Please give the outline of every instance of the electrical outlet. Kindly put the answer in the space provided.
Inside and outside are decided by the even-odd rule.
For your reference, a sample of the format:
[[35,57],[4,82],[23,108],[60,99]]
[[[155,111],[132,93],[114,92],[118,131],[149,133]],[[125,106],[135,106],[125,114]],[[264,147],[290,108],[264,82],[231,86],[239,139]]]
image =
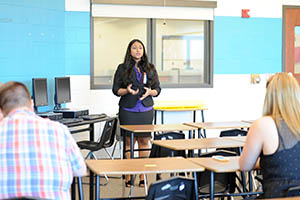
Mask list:
[[259,84],[261,80],[260,75],[258,74],[251,74],[251,84]]

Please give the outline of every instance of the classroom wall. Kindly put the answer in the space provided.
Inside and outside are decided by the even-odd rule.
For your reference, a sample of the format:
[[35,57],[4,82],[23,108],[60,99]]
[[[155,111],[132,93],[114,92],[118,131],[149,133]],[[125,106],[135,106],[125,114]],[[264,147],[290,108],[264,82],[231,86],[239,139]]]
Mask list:
[[[50,106],[42,109],[47,110],[52,109],[54,93],[54,76],[71,76],[72,102],[66,106],[78,108],[89,108],[91,113],[102,113],[113,114],[118,112],[118,97],[114,96],[110,90],[90,90],[90,23],[89,0],[45,0],[41,1],[31,0],[1,0],[0,5],[0,81],[5,82],[11,80],[23,81],[31,91],[31,78],[36,77],[48,77]],[[265,88],[265,82],[270,73],[282,72],[282,5],[300,5],[299,1],[291,0],[242,0],[238,1],[232,0],[218,0],[218,6],[215,10],[214,39],[214,88],[192,88],[169,89],[163,88],[161,94],[156,100],[201,100],[207,105],[208,109],[205,113],[205,121],[239,120],[244,119],[257,119],[261,114]],[[192,120],[192,115],[189,111],[182,113],[166,113],[165,118],[165,123],[174,123]],[[261,84],[250,84],[250,77],[251,73],[260,74],[261,78]],[[241,9],[250,9],[250,19],[241,18]],[[198,113],[197,121],[201,120]]]

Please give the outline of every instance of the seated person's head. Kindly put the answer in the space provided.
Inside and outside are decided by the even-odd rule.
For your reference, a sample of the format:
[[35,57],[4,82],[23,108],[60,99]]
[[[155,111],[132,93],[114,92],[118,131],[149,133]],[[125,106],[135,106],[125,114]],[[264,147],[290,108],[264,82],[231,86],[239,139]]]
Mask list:
[[17,108],[26,107],[32,109],[32,103],[29,91],[28,90],[25,85],[19,82],[16,82],[12,81],[1,85],[0,88],[0,110],[5,117],[8,114],[13,110]]
[[300,112],[300,87],[297,81],[293,76],[294,75],[284,72],[280,72],[282,73],[277,73],[268,79],[267,84],[265,99],[263,112],[265,116],[271,116],[275,120],[277,125],[279,125],[279,120],[282,119],[287,123],[290,128],[293,127],[292,132],[296,133],[296,130],[300,130],[300,125],[298,122],[297,117],[299,120]]

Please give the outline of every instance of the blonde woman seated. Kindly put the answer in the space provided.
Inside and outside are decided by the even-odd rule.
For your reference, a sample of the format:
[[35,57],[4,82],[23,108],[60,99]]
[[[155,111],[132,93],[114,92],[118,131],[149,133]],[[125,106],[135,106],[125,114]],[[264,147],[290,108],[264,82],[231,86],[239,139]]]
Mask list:
[[240,169],[245,171],[250,170],[254,167],[256,163],[259,165],[262,171],[263,179],[263,198],[283,197],[287,195],[288,188],[296,186],[300,186],[300,100],[300,88],[297,81],[293,76],[283,72],[275,74],[268,80],[263,110],[263,117],[255,121],[249,130],[244,148],[239,162],[240,164]]

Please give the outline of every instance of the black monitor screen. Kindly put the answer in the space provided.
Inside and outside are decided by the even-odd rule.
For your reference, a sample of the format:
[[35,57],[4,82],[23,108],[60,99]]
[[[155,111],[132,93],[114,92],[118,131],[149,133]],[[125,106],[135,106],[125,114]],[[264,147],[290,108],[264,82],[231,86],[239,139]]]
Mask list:
[[35,107],[40,106],[46,106],[48,105],[48,101],[47,84],[47,79],[45,78],[33,78],[32,81],[32,85],[33,97],[34,105]]
[[70,77],[56,77],[55,80],[55,104],[59,104],[71,102],[71,98],[70,83]]

